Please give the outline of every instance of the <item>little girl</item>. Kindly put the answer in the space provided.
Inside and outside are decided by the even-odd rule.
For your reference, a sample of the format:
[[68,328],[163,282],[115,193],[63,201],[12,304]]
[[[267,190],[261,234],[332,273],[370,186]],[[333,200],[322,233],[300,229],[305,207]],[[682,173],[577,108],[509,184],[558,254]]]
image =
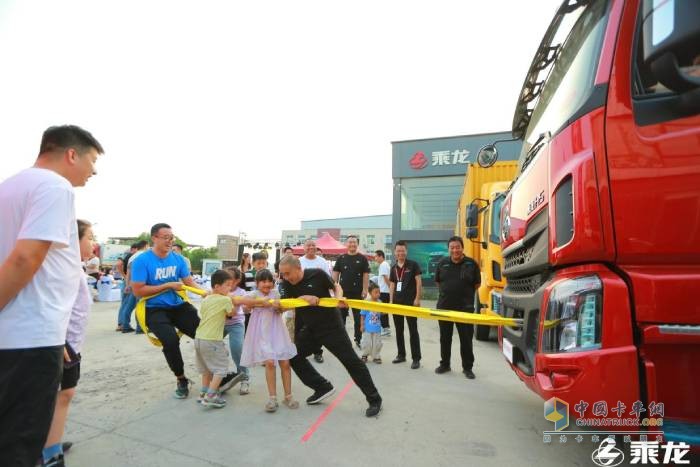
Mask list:
[[258,364],[264,364],[269,396],[269,400],[265,406],[266,412],[275,412],[278,407],[276,391],[276,381],[275,366],[279,363],[281,376],[285,395],[283,403],[292,410],[299,407],[298,403],[293,397],[291,391],[291,368],[288,360],[296,355],[296,347],[291,341],[279,307],[279,293],[274,287],[274,278],[270,270],[262,269],[255,275],[257,290],[249,293],[249,297],[259,299],[274,300],[273,304],[258,305],[251,308],[251,316],[245,336],[241,358],[241,365],[248,367]]

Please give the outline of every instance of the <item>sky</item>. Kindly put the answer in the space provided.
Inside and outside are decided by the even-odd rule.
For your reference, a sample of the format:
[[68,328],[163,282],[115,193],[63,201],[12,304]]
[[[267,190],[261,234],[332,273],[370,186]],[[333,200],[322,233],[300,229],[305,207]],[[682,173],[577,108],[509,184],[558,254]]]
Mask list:
[[216,1],[40,1],[0,0],[0,137],[3,147],[0,163],[0,181],[35,162],[42,133],[50,125],[74,123],[90,131],[106,149],[97,166],[98,174],[76,192],[77,217],[92,221],[100,241],[112,236],[135,236],[159,222],[171,223],[174,232],[188,243],[215,246],[217,234],[246,234],[248,238],[279,238],[283,229],[299,229],[301,220],[383,214],[392,212],[391,141],[509,130],[519,91],[534,53],[561,0],[442,1],[278,1],[256,2]]

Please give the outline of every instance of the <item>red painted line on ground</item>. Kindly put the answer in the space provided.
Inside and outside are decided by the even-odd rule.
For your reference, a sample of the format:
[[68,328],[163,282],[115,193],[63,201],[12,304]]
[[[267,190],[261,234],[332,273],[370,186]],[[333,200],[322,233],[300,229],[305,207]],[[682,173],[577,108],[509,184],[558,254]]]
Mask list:
[[311,438],[314,433],[335,408],[342,400],[350,389],[354,384],[354,383],[351,379],[347,384],[333,401],[324,411],[318,418],[305,434],[302,436],[301,441],[303,443],[307,441]]

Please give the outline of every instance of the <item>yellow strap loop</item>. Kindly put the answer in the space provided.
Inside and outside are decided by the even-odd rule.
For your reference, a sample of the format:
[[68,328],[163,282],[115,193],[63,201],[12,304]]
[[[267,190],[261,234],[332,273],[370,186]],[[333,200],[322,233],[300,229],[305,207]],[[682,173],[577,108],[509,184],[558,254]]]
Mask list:
[[[152,333],[151,333],[146,325],[146,301],[167,291],[163,291],[146,297],[142,297],[137,303],[135,310],[136,319],[148,340],[154,345],[158,347],[162,347],[162,344],[158,338]],[[186,292],[188,291],[202,296],[206,295],[207,292],[200,289],[184,285],[183,285],[181,290],[175,292],[185,301],[190,302]],[[182,337],[182,333],[178,330],[178,337]]]

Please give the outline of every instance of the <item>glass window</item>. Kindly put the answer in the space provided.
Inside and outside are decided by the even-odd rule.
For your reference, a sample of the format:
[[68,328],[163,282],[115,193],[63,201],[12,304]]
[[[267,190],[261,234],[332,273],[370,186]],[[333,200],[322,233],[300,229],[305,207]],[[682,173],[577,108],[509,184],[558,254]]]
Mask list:
[[294,236],[292,235],[287,235],[287,243],[290,243],[294,241]]
[[493,207],[491,221],[491,228],[489,234],[489,241],[496,244],[500,244],[500,238],[501,226],[500,222],[501,212],[503,204],[505,198],[503,194],[497,196],[494,200],[492,205]]
[[392,236],[390,235],[386,235],[385,237],[384,244],[387,245],[392,245]]
[[567,123],[589,98],[593,92],[595,75],[607,21],[607,1],[600,0],[588,3],[582,2],[580,7],[565,15],[550,43],[552,47],[557,47],[554,63],[551,68],[543,70],[537,79],[542,78],[542,73],[547,73],[541,93],[535,104],[525,135],[525,143],[521,152],[520,165],[541,133],[549,132],[553,135]]
[[340,242],[342,243],[346,243],[348,236],[349,235],[341,235],[340,238]]
[[367,235],[367,244],[372,245],[374,245],[375,241],[375,235]]
[[415,178],[401,180],[401,230],[455,230],[455,209],[463,188],[464,180],[463,176],[447,177]]

